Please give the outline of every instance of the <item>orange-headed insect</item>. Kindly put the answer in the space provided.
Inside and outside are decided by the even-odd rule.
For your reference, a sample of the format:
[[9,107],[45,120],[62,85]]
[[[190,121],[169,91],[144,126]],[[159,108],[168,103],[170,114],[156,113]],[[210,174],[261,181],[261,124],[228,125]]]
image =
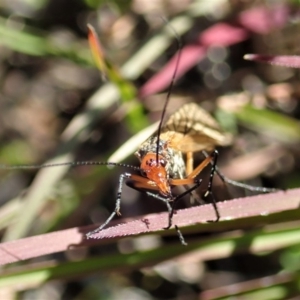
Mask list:
[[[196,178],[206,166],[212,162],[211,175],[208,190],[210,192],[217,159],[217,152],[213,151],[203,162],[193,169],[193,153],[204,150],[212,150],[219,146],[226,146],[232,143],[232,136],[224,132],[215,120],[208,113],[195,103],[190,103],[185,105],[172,115],[166,123],[160,130],[145,141],[134,154],[139,158],[144,175],[148,179],[143,179],[143,182],[137,182],[132,185],[137,188],[146,188],[156,190],[170,201],[175,200],[171,190],[171,186],[183,186],[195,184],[195,189],[199,184]],[[217,217],[216,222],[220,218],[214,199],[213,202]],[[170,218],[168,227],[172,226]],[[184,153],[186,156],[186,161],[184,161]]]
[[[210,150],[219,145],[223,146],[231,144],[232,139],[231,135],[222,132],[222,130],[215,120],[205,111],[193,102],[185,105],[169,118],[167,122],[158,132],[154,134],[143,143],[139,147],[135,154],[140,160],[140,169],[143,176],[127,173],[121,174],[117,199],[115,209],[105,223],[95,230],[89,233],[87,237],[91,237],[105,227],[116,214],[119,214],[123,179],[128,179],[128,185],[139,190],[155,191],[160,193],[147,192],[147,194],[164,202],[167,206],[169,213],[169,221],[168,225],[165,229],[171,228],[172,222],[172,218],[176,202],[185,195],[191,192],[201,184],[201,179],[196,178],[203,169],[212,162],[212,166],[208,190],[211,194],[211,189],[213,177],[217,160],[217,151],[212,152],[208,157],[193,170],[192,168],[193,152],[204,150]],[[194,185],[185,192],[176,196],[172,192],[172,187],[177,186],[185,186],[187,185]],[[216,222],[220,217],[214,198],[213,203],[217,217]],[[185,243],[182,236],[176,226],[181,242]],[[184,160],[183,154],[187,154],[187,165]]]

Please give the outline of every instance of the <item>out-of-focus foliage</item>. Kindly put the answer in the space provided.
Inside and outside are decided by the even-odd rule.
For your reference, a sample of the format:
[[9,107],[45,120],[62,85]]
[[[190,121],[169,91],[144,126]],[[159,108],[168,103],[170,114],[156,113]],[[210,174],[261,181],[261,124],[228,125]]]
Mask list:
[[[234,145],[226,149],[220,149],[219,166],[227,172],[248,180],[252,184],[277,188],[300,187],[299,118],[299,75],[297,70],[244,61],[243,56],[248,53],[299,55],[299,1],[282,1],[278,4],[267,1],[241,1],[163,0],[149,1],[145,0],[25,1],[5,1],[0,4],[0,164],[37,164],[47,161],[97,160],[104,161],[138,131],[160,118],[160,113],[166,98],[165,92],[174,69],[171,59],[178,49],[174,29],[183,42],[183,54],[178,72],[180,76],[174,89],[168,111],[172,112],[187,102],[196,102],[209,111],[216,111],[222,125],[236,133]],[[237,220],[235,230],[220,227],[217,231],[210,231],[208,224],[207,234],[188,234],[184,237],[194,248],[180,248],[177,237],[145,236],[117,241],[105,246],[74,250],[37,261],[27,261],[21,270],[9,265],[4,268],[0,277],[0,298],[37,299],[179,299],[186,298],[217,299],[243,296],[247,299],[284,299],[299,296],[299,242],[296,237],[300,223],[294,211],[258,224],[246,226],[248,218]],[[83,167],[70,170],[66,167],[41,170],[42,172],[0,169],[0,222],[2,242],[67,228],[102,222],[113,208],[121,168]],[[122,200],[122,217],[133,217],[166,209],[158,202],[124,186]],[[118,75],[105,81],[93,62],[87,39],[87,23],[95,27],[108,60]],[[213,189],[216,199],[223,200],[245,195],[248,191],[216,184]],[[125,161],[137,165],[137,161],[132,156]],[[144,90],[147,86],[147,97],[138,99]],[[273,146],[274,154],[263,150]],[[181,259],[167,260],[186,253]],[[167,17],[169,24],[165,23],[161,17]],[[148,81],[155,74],[154,81]],[[250,157],[257,157],[255,163]]]

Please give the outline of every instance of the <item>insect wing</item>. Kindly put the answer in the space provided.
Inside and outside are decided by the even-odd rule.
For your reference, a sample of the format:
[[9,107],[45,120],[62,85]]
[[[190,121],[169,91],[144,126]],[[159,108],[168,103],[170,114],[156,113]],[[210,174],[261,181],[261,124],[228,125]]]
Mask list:
[[161,140],[169,140],[169,146],[183,152],[193,152],[205,150],[211,150],[218,146],[226,146],[232,144],[232,136],[226,132],[225,134],[215,119],[201,107],[194,103],[190,103],[185,105],[172,115],[170,117],[165,125],[162,129]]

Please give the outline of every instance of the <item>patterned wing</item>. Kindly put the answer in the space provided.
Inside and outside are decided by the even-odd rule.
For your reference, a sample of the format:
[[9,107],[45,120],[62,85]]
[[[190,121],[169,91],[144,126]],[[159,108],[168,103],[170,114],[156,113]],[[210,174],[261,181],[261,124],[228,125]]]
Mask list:
[[169,141],[169,146],[183,152],[193,152],[213,149],[217,146],[224,146],[232,144],[232,136],[226,132],[225,134],[215,119],[201,107],[194,103],[190,103],[185,105],[172,115],[168,120],[164,127],[162,128],[161,139]]

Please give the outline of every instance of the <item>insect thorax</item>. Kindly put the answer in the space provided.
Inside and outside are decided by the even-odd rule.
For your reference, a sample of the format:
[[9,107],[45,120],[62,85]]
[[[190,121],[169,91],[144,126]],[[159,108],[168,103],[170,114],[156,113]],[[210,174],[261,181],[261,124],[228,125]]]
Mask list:
[[[182,152],[168,146],[168,141],[160,139],[159,144],[158,154],[164,158],[167,163],[165,167],[169,178],[184,178],[186,175],[186,170],[185,163],[183,157]],[[157,136],[152,136],[143,143],[141,145],[135,153],[135,154],[141,162],[145,156],[150,153],[157,153]]]

